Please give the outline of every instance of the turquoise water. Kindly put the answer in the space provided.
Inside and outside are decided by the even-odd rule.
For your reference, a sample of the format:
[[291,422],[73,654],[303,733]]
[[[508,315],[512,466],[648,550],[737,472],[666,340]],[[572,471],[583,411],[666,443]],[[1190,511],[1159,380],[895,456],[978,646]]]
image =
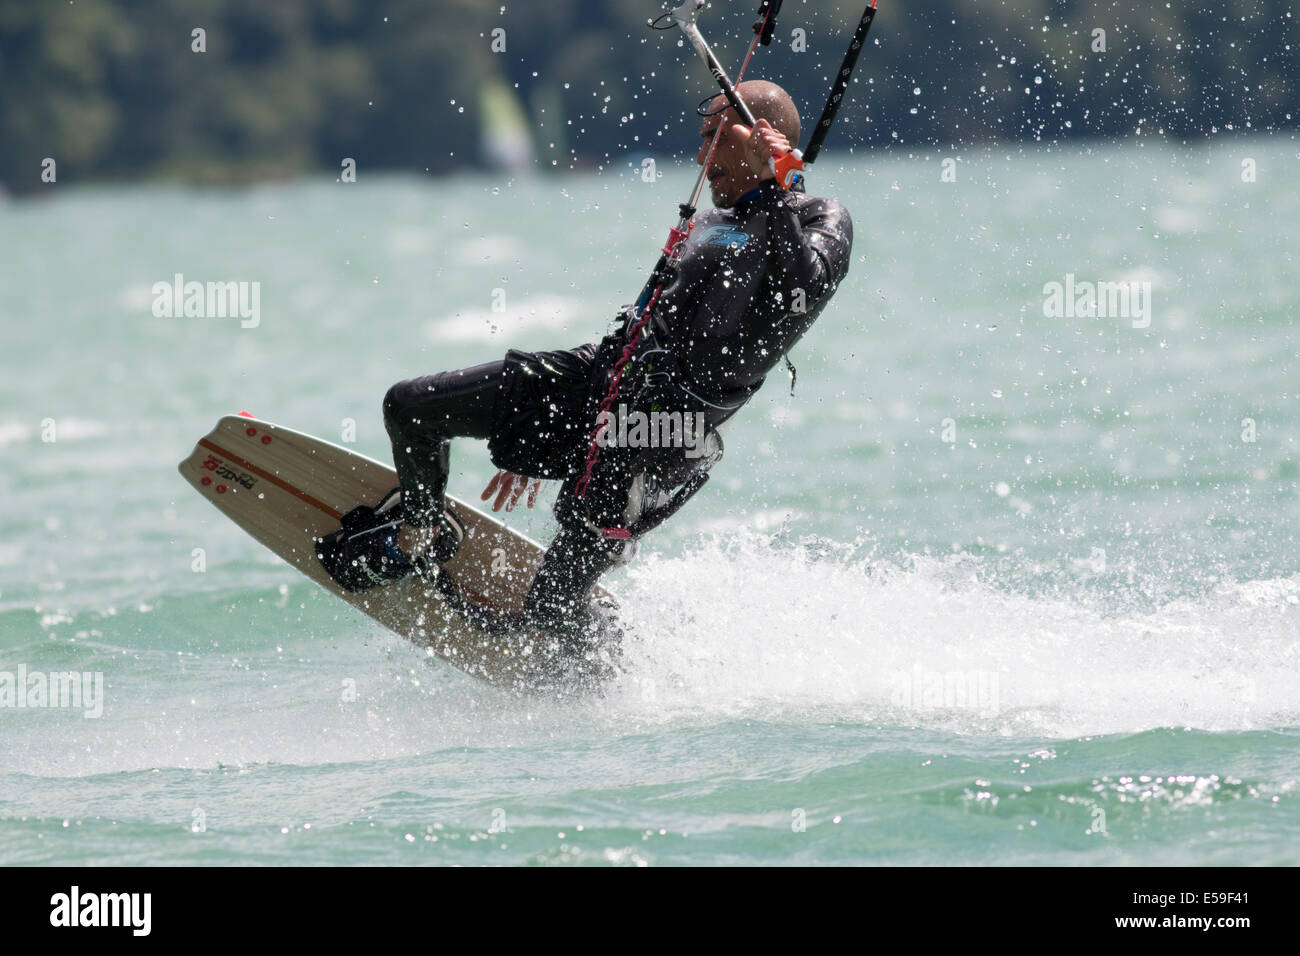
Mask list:
[[[174,468],[219,416],[240,409],[386,458],[379,402],[396,379],[500,357],[507,347],[564,347],[595,339],[619,304],[634,298],[692,175],[682,168],[646,184],[629,167],[559,179],[361,177],[360,183],[290,182],[237,191],[64,185],[47,198],[0,202],[0,671],[102,673],[102,710],[0,707],[0,863],[612,863],[1163,864],[1300,862],[1300,425],[1296,334],[1300,148],[1294,140],[1235,139],[1192,149],[1155,144],[959,153],[955,184],[940,181],[942,153],[825,155],[812,181],[850,206],[857,228],[853,270],[834,303],[792,355],[800,373],[794,398],[780,370],[732,427],[714,482],[607,582],[624,603],[629,673],[603,697],[578,703],[514,697],[479,684],[358,615],[280,563],[191,492]],[[260,319],[155,317],[152,286],[179,273],[191,281],[260,281]],[[1043,287],[1070,274],[1080,281],[1150,281],[1151,319],[1045,317]],[[452,491],[473,496],[493,472],[480,442],[455,448]],[[542,507],[510,520],[541,539],[555,527]],[[1241,182],[1242,159],[1257,161],[1258,182]]]

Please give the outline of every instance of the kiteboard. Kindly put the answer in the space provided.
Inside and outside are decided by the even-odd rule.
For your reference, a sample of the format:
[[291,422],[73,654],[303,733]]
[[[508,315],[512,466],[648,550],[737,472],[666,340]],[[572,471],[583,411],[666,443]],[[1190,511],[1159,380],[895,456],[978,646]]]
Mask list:
[[[618,646],[594,646],[580,665],[559,658],[555,642],[538,633],[492,633],[475,625],[465,609],[517,615],[544,553],[540,545],[488,514],[449,494],[446,499],[466,529],[456,556],[439,566],[435,579],[414,576],[363,592],[349,592],[332,579],[316,555],[316,541],[339,528],[342,515],[361,504],[374,504],[399,484],[395,471],[387,465],[324,440],[240,413],[222,418],[179,466],[180,474],[207,500],[262,544],[322,587],[398,634],[428,648],[463,671],[494,685],[521,691],[568,687],[590,682],[593,675],[609,676]],[[616,603],[610,593],[598,587],[593,597],[606,609]]]

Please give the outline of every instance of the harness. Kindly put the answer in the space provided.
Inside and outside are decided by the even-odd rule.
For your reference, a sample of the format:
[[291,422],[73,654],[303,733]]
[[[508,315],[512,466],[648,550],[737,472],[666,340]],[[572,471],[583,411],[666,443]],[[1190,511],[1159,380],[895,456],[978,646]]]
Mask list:
[[[591,433],[581,478],[575,486],[575,516],[584,526],[608,539],[630,540],[649,532],[681,508],[708,481],[708,473],[723,457],[723,443],[719,428],[757,392],[758,384],[712,396],[692,380],[660,332],[633,306],[623,314],[622,328],[601,341],[596,363],[610,372],[595,379],[604,395],[592,420],[598,423]],[[639,416],[651,441],[624,444],[623,413]],[[614,522],[609,496],[626,494],[626,506]],[[586,508],[588,489],[594,501]],[[654,441],[668,436],[678,441]]]

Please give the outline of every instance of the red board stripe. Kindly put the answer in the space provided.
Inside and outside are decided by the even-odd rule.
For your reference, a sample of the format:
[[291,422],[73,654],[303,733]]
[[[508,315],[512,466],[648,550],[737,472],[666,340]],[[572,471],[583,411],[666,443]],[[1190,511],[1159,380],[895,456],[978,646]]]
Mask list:
[[201,438],[197,444],[234,462],[243,468],[270,482],[283,490],[316,507],[335,519],[341,519],[342,514],[317,499],[294,487],[283,480],[217,445],[206,438]]

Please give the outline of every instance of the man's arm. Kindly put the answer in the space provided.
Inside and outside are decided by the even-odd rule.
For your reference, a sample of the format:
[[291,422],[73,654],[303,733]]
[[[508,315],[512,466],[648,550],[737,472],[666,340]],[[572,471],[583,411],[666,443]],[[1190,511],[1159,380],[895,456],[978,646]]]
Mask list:
[[[790,202],[790,192],[769,188],[760,199],[760,206],[769,216],[768,238],[770,261],[769,272],[783,293],[801,289],[812,303],[819,300],[847,274],[852,246],[852,222],[846,209],[834,199],[815,199],[797,212]],[[741,130],[747,138],[745,148],[751,168],[763,171],[761,178],[766,181],[775,180],[769,168],[772,160],[792,148],[788,139],[761,118],[750,131]]]
[[764,198],[769,216],[768,235],[770,256],[769,273],[778,288],[788,293],[801,288],[807,297],[809,309],[837,285],[847,273],[850,262],[853,237],[852,221],[846,208],[834,199],[818,198],[806,204],[801,211],[796,211],[786,193],[773,193]]

